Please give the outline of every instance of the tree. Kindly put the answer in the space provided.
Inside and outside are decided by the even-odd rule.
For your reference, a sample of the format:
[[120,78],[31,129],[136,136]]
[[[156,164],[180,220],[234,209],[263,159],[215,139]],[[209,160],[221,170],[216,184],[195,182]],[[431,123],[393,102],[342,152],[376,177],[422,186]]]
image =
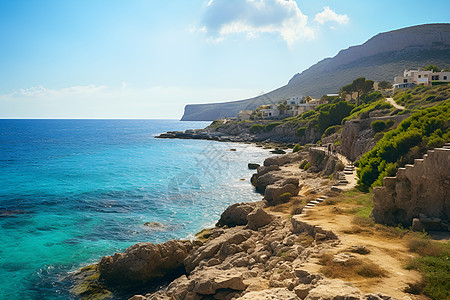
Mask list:
[[340,94],[341,98],[345,99],[346,95],[349,94],[350,94],[351,100],[352,98],[352,94],[354,90],[353,85],[351,84],[350,84],[343,86],[341,89]]
[[307,103],[308,103],[313,99],[309,96],[308,97],[307,95],[305,99]]
[[440,72],[440,69],[435,65],[429,65],[422,70],[427,71]]
[[279,111],[281,116],[282,115],[286,112],[285,111],[289,109],[289,105],[288,107],[287,102],[288,101],[284,100],[278,104],[277,108]]
[[357,92],[357,106],[359,106],[360,100],[360,95],[369,91],[373,88],[374,81],[372,80],[366,80],[365,77],[362,77],[355,79],[352,84],[353,91],[356,92]]
[[383,90],[390,89],[392,88],[392,83],[391,83],[387,81],[380,81],[378,85],[379,88]]

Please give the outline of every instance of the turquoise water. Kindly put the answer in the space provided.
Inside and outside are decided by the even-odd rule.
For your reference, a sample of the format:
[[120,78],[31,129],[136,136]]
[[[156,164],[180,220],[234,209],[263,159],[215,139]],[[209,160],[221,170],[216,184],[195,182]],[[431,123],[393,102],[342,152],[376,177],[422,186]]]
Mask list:
[[[0,120],[0,299],[70,299],[68,281],[64,279],[68,273],[108,255],[121,251],[137,242],[163,242],[171,239],[189,237],[203,228],[213,225],[227,206],[235,202],[260,200],[261,196],[255,193],[249,181],[252,171],[247,169],[247,162],[261,163],[268,155],[268,151],[248,145],[196,140],[166,140],[153,138],[159,133],[171,130],[181,130],[206,127],[206,122],[183,122],[168,120]],[[144,226],[145,222],[160,222],[165,226],[162,230]],[[233,147],[238,151],[228,151]]]

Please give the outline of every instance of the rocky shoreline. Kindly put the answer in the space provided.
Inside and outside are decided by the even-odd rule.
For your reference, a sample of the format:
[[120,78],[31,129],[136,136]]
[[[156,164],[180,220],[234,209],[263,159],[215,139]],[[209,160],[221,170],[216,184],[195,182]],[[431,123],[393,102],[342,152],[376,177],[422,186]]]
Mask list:
[[[349,283],[341,280],[325,278],[321,273],[307,271],[302,266],[313,258],[341,243],[335,233],[310,224],[302,219],[302,213],[306,202],[321,194],[325,197],[334,193],[331,189],[333,182],[326,175],[338,171],[331,167],[333,160],[328,158],[313,166],[308,173],[297,166],[305,160],[316,161],[315,155],[307,151],[268,158],[252,178],[252,182],[259,191],[265,195],[263,201],[248,203],[240,203],[232,205],[225,210],[214,228],[204,230],[197,235],[197,239],[192,241],[172,240],[162,244],[140,243],[130,247],[125,252],[102,258],[98,264],[82,269],[71,277],[76,284],[71,291],[82,299],[130,298],[134,300],[193,299],[366,299],[376,300],[392,298],[381,294],[365,294]],[[287,205],[291,210],[291,216],[276,212]]]

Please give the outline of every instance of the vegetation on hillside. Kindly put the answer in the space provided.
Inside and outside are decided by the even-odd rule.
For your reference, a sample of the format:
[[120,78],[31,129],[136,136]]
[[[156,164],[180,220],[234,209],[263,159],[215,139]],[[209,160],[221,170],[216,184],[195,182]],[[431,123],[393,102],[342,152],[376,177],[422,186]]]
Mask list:
[[420,85],[412,89],[403,90],[399,90],[394,93],[393,97],[394,101],[410,110],[420,109],[436,105],[441,103],[450,98],[450,85],[446,84],[448,85],[430,86]]
[[359,178],[358,182],[359,186],[362,190],[366,191],[375,186],[380,186],[384,177],[389,176],[394,176],[398,168],[403,166],[408,163],[413,163],[415,158],[421,158],[425,152],[429,149],[442,146],[446,142],[450,140],[450,99],[443,104],[418,111],[405,120],[395,129],[388,132],[380,139],[372,150],[363,155],[357,163],[358,167],[357,173]]

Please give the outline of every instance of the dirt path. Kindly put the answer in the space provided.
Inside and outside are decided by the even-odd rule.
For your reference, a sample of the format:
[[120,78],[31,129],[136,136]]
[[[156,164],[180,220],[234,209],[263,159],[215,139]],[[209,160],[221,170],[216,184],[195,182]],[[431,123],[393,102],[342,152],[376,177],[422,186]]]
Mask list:
[[[412,256],[406,247],[405,243],[402,239],[393,237],[389,238],[385,233],[370,229],[364,230],[352,224],[353,215],[337,213],[340,210],[347,209],[351,209],[352,206],[345,203],[339,203],[338,206],[320,204],[306,215],[302,216],[302,220],[314,225],[318,225],[324,229],[333,231],[338,237],[340,241],[339,245],[331,251],[334,254],[344,251],[355,245],[361,245],[370,250],[370,254],[364,255],[355,254],[357,258],[368,259],[388,272],[388,277],[380,278],[362,278],[358,276],[343,279],[351,282],[365,293],[369,293],[380,292],[391,296],[397,299],[428,299],[427,297],[421,296],[415,296],[402,291],[411,283],[420,282],[421,276],[415,271],[410,271],[403,268]],[[319,257],[305,264],[305,268],[309,271],[314,272],[318,272],[322,266],[319,263]]]
[[394,98],[386,98],[386,102],[390,104],[396,108],[397,109],[404,110],[405,108],[405,107],[398,104],[392,99]]

